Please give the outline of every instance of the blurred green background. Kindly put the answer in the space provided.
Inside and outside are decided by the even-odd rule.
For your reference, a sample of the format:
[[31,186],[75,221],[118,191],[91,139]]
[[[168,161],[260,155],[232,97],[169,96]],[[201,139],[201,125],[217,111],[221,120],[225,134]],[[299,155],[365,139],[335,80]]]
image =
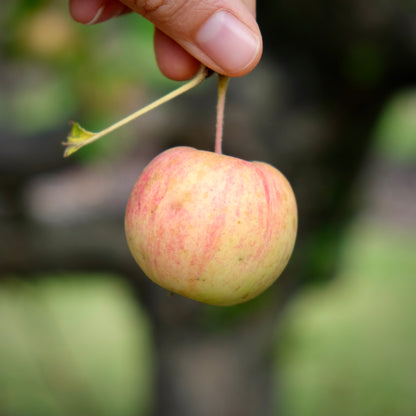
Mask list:
[[[168,295],[145,280],[130,258],[123,234],[123,212],[131,187],[147,162],[163,148],[180,143],[206,148],[213,144],[215,85],[211,80],[182,99],[172,102],[82,151],[69,160],[62,160],[62,144],[72,119],[90,130],[99,130],[177,86],[159,73],[153,55],[151,24],[136,15],[127,15],[96,26],[83,26],[70,20],[65,0],[2,1],[0,9],[0,416],[138,415],[188,414],[313,416],[318,415],[416,415],[416,82],[391,91],[370,128],[368,151],[364,153],[348,194],[354,212],[349,210],[338,225],[322,211],[319,218],[305,214],[324,199],[332,200],[340,189],[331,189],[331,171],[318,174],[320,184],[313,200],[305,184],[316,172],[301,175],[303,161],[325,147],[325,140],[311,145],[314,137],[332,129],[332,123],[322,126],[321,107],[306,107],[298,99],[288,100],[285,92],[291,83],[267,52],[276,46],[266,37],[264,62],[245,79],[233,80],[227,112],[225,141],[228,151],[249,158],[267,158],[285,168],[299,198],[300,236],[293,261],[274,289],[249,304],[226,309],[213,308]],[[368,92],[381,76],[380,55],[358,43],[355,49],[348,49],[347,78]],[[278,151],[272,146],[276,136],[261,137],[256,121],[248,128],[251,117],[266,126],[270,121],[257,115],[265,108],[279,113],[282,142]],[[272,84],[277,101],[268,101]],[[331,120],[336,124],[343,117],[338,111]],[[301,82],[296,91],[307,95]]]

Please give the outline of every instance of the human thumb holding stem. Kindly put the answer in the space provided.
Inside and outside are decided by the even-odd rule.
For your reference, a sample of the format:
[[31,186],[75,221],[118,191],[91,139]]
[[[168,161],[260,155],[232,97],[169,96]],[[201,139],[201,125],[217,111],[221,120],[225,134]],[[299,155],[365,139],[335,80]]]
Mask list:
[[169,78],[177,80],[185,80],[194,76],[202,63],[216,72],[230,76],[241,76],[250,72],[259,62],[262,52],[262,37],[255,18],[255,0],[93,0],[69,0],[70,11],[74,20],[86,24],[93,24],[105,21],[113,17],[132,11],[136,12],[154,24],[155,28],[154,43],[156,59],[161,72]]

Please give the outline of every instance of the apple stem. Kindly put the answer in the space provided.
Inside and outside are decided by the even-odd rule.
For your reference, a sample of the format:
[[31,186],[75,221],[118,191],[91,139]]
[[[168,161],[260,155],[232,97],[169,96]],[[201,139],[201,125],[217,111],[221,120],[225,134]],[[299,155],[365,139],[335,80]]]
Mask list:
[[209,74],[209,70],[203,66],[196,76],[186,83],[174,90],[151,103],[140,109],[128,116],[110,126],[104,130],[100,132],[103,135],[108,133],[124,125],[146,113],[173,99],[182,94],[190,90],[201,83],[202,81],[206,79]]
[[195,87],[212,74],[212,71],[203,65],[196,76],[186,83],[162,97],[149,104],[106,128],[101,131],[94,133],[83,130],[87,135],[86,139],[81,140],[77,137],[73,138],[69,136],[67,141],[62,144],[67,147],[64,156],[68,156],[80,148],[95,141],[146,113],[186,92]]
[[215,153],[222,154],[222,145],[223,129],[224,119],[225,101],[227,89],[229,81],[229,77],[224,75],[218,74],[218,88],[217,109],[216,124],[215,147]]

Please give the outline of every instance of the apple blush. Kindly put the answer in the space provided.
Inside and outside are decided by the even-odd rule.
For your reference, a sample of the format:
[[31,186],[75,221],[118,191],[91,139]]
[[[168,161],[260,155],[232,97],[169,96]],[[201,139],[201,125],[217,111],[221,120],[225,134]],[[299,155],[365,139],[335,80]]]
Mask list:
[[175,147],[161,153],[150,162],[139,177],[128,200],[125,217],[125,229],[128,245],[135,260],[147,276],[154,282],[167,290],[204,303],[215,305],[235,305],[252,299],[269,287],[280,275],[288,262],[294,247],[297,230],[297,208],[294,194],[288,181],[278,170],[268,164],[260,162],[250,162],[222,154],[185,147]]

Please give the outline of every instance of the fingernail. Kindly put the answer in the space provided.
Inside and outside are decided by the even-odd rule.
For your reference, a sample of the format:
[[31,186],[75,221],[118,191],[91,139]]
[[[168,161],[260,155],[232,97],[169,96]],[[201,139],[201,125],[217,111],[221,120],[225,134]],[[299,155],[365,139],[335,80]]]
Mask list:
[[95,15],[90,21],[85,24],[89,25],[92,25],[96,23],[97,23],[101,16],[103,12],[105,7],[103,6],[101,6],[97,11]]
[[201,50],[209,56],[218,66],[231,73],[240,71],[249,66],[256,57],[260,46],[260,39],[253,34],[246,26],[231,14],[225,11],[218,11],[205,22],[196,35],[196,41]]

